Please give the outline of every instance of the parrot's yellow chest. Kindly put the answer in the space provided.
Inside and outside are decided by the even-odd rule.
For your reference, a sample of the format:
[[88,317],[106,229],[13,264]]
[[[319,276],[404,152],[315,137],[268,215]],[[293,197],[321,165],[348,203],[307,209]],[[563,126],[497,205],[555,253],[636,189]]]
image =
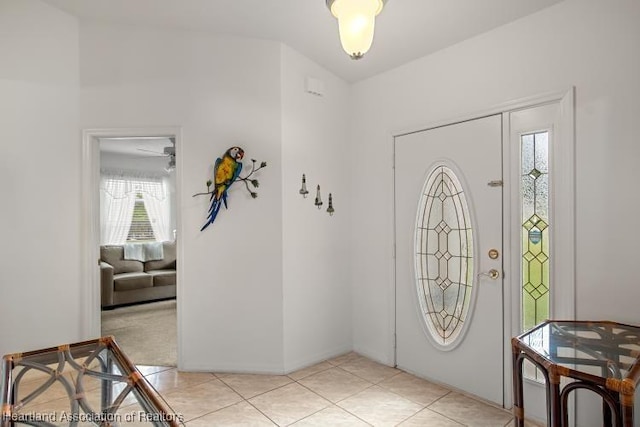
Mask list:
[[222,184],[228,181],[233,177],[235,170],[236,164],[234,160],[230,158],[225,156],[220,163],[216,171],[215,178],[215,184]]

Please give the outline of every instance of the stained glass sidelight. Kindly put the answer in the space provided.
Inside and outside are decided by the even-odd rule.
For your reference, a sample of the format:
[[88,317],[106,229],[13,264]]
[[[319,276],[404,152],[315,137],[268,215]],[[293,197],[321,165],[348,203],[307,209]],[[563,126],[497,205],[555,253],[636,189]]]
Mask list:
[[431,335],[437,344],[444,347],[453,346],[463,334],[465,322],[469,315],[473,283],[473,234],[467,201],[460,181],[452,169],[444,165],[438,165],[431,170],[424,185],[418,208],[415,242],[415,264],[417,289],[424,320]]
[[522,251],[521,255],[522,287],[522,330],[528,330],[548,318],[550,302],[549,295],[550,286],[549,259],[549,174],[548,162],[549,133],[546,131],[521,135],[521,196],[522,226],[521,231]]

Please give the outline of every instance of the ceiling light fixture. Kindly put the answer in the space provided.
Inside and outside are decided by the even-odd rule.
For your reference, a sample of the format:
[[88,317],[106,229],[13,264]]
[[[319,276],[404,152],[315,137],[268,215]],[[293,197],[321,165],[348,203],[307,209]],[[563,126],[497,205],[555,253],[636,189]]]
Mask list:
[[326,0],[326,3],[332,14],[338,19],[340,39],[343,49],[350,55],[352,59],[360,59],[370,49],[373,39],[374,34],[375,18],[382,10],[387,0]]

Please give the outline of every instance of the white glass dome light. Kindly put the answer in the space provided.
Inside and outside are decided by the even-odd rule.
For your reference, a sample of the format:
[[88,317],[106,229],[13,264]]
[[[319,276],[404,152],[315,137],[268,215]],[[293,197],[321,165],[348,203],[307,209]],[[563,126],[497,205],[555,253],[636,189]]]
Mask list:
[[386,0],[326,0],[326,3],[334,16],[338,19],[340,39],[343,49],[350,55],[352,59],[360,59],[370,49],[373,40],[375,24],[375,18],[383,9]]

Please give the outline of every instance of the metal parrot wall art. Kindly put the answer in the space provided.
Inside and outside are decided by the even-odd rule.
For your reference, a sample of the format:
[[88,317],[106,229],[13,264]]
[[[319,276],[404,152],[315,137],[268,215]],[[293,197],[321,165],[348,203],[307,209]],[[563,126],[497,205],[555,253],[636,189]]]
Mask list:
[[[250,178],[253,174],[267,165],[266,162],[262,162],[258,168],[255,167],[256,160],[252,160],[252,165],[250,173],[244,177],[239,177],[243,167],[244,150],[241,147],[235,146],[228,149],[221,158],[217,159],[214,165],[213,172],[213,183],[211,180],[207,181],[207,192],[194,194],[194,197],[200,195],[210,195],[210,203],[206,222],[202,227],[200,231],[204,230],[214,222],[220,210],[222,203],[228,209],[227,199],[229,190],[233,183],[239,180],[244,182],[247,189],[253,198],[257,198],[257,193],[249,188],[249,183],[256,189],[259,185],[258,180]],[[213,189],[210,188],[213,184]]]
[[202,231],[215,221],[222,203],[223,203],[228,210],[227,199],[228,190],[238,177],[244,164],[240,163],[244,156],[244,150],[239,147],[232,147],[226,151],[222,158],[217,159],[214,166],[214,189],[211,195],[207,221],[201,229]]

